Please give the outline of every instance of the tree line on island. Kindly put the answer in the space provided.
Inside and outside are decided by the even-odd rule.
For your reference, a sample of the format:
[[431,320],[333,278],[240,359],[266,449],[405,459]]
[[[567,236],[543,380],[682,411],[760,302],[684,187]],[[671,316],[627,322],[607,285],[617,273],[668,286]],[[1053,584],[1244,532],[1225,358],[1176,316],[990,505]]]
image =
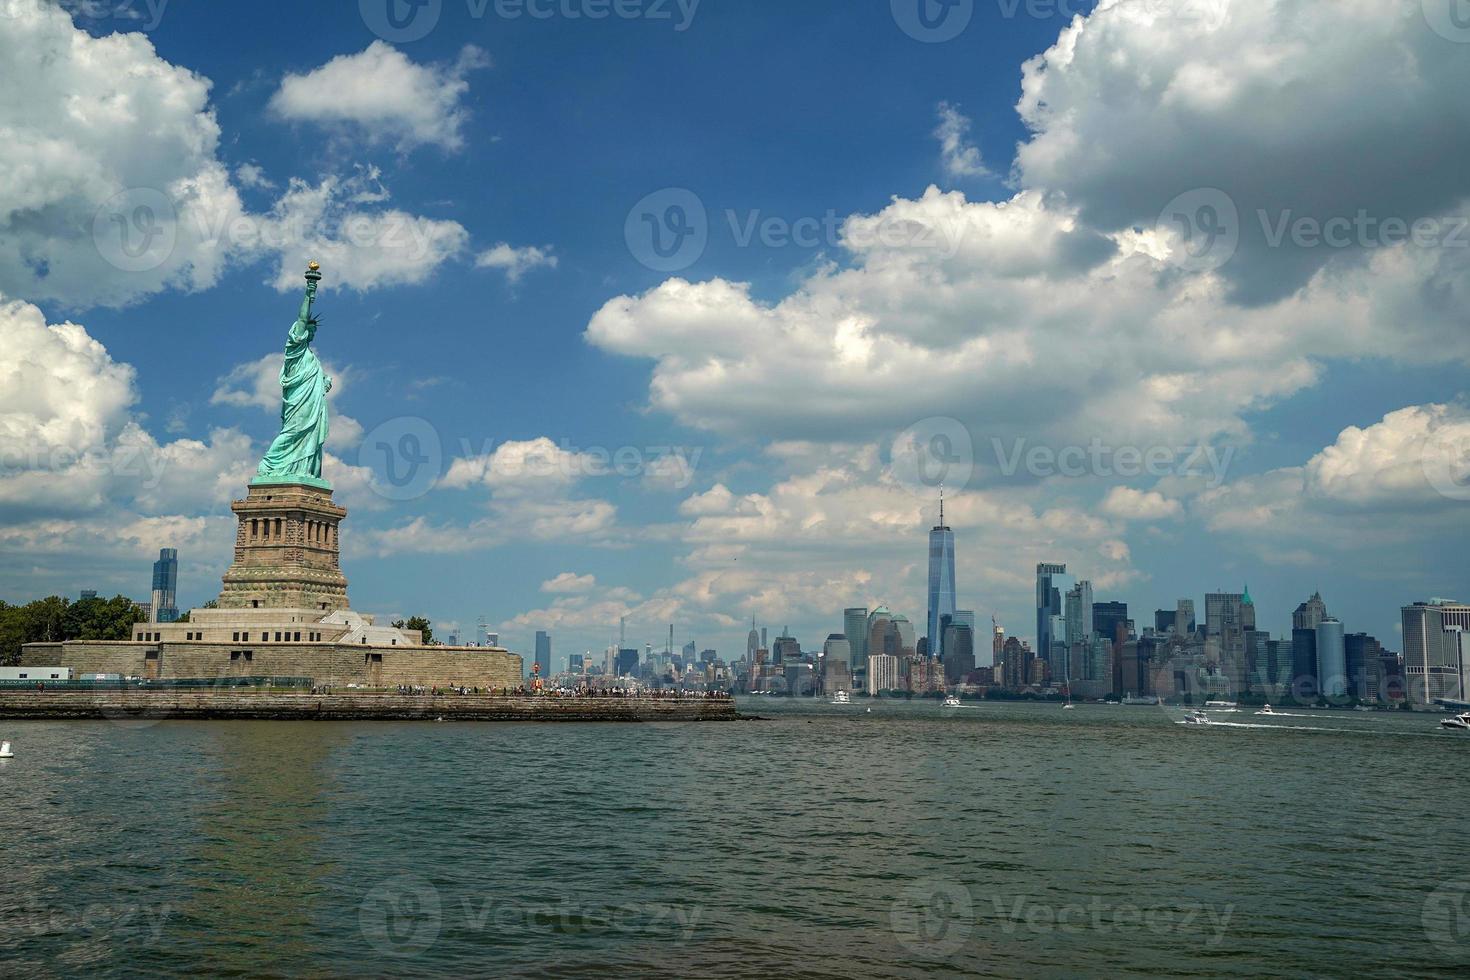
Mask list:
[[[134,624],[147,620],[143,610],[130,598],[119,594],[111,598],[91,597],[73,601],[55,595],[16,606],[0,599],[0,666],[19,665],[23,644],[80,640],[121,641],[131,639]],[[393,622],[395,628],[421,631],[424,645],[433,644],[433,629],[430,620],[420,615]],[[176,622],[189,622],[189,613],[184,612]],[[217,608],[217,601],[205,602],[203,608]]]
[[132,600],[121,594],[109,599],[97,597],[72,601],[60,596],[52,596],[15,606],[0,599],[0,666],[18,665],[23,644],[38,642],[60,642],[70,640],[126,640],[131,637],[133,625],[146,619],[143,610]]

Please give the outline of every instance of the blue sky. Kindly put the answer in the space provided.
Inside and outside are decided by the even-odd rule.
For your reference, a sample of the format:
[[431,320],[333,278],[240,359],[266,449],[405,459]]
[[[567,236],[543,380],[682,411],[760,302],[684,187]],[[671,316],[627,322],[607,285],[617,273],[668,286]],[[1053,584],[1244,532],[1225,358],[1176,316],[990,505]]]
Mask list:
[[[305,260],[324,262],[318,353],[339,378],[331,473],[348,508],[347,569],[356,608],[472,627],[483,615],[519,650],[539,627],[553,631],[557,657],[606,644],[622,614],[635,641],[675,637],[738,654],[750,615],[817,647],[848,605],[882,602],[921,619],[925,538],[935,494],[906,476],[905,459],[953,421],[975,449],[950,473],[948,514],[958,536],[960,601],[1029,638],[1032,566],[1059,559],[1148,624],[1155,607],[1249,581],[1264,627],[1280,633],[1296,603],[1320,588],[1332,613],[1396,646],[1397,606],[1430,595],[1466,595],[1466,365],[1465,110],[1449,93],[1466,80],[1465,41],[1431,0],[1368,4],[1218,0],[1061,5],[962,1],[937,22],[947,41],[912,28],[919,0],[790,3],[629,4],[642,17],[587,20],[588,3],[566,0],[541,19],[450,0],[420,8],[405,37],[382,29],[382,0],[240,16],[214,2],[51,4],[12,0],[0,36],[19,80],[0,117],[19,136],[0,155],[0,283],[13,384],[4,401],[0,591],[11,600],[90,587],[143,594],[156,547],[182,549],[181,605],[212,597],[228,558],[229,510],[273,429],[271,361],[294,314]],[[1003,471],[1000,453],[1094,445],[1171,451],[1160,473]],[[131,213],[161,193],[170,246],[149,269],[120,268],[106,215]],[[647,229],[692,199],[705,248],[691,261],[650,269]],[[438,444],[412,493],[379,493],[388,459],[407,433]],[[1309,225],[1366,214],[1341,246],[1314,242]],[[1234,209],[1233,234],[1192,255],[1221,202]],[[1180,471],[1198,446],[1229,462],[1223,473]],[[1423,243],[1395,241],[1383,221],[1427,222]],[[596,453],[627,447],[624,473],[601,474]],[[689,469],[657,461],[677,446]]]

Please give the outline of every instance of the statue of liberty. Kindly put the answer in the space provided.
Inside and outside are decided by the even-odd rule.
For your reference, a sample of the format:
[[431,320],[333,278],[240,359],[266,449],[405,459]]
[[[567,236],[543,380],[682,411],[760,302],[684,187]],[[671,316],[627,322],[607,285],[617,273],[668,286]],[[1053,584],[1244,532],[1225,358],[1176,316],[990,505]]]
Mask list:
[[311,262],[306,276],[307,286],[299,314],[289,331],[280,378],[282,389],[281,428],[258,467],[258,474],[251,485],[303,483],[330,490],[330,484],[322,478],[323,448],[328,436],[329,422],[326,396],[333,385],[310,346],[320,320],[311,311],[320,275],[318,262]]

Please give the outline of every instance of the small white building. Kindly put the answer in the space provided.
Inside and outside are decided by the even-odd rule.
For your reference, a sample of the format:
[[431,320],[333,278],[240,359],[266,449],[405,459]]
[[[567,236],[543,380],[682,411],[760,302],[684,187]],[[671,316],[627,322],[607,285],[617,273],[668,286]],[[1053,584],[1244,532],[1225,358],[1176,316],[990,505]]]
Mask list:
[[73,669],[69,667],[52,666],[42,667],[0,667],[0,681],[69,681],[73,679]]

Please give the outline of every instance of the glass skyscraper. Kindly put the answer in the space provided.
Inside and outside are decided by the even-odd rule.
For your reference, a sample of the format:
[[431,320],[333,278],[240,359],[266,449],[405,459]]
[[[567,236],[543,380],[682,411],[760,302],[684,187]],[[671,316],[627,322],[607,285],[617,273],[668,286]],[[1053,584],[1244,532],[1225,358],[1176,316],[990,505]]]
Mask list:
[[177,549],[163,547],[160,551],[160,556],[153,566],[151,597],[151,621],[165,623],[178,621],[179,613],[176,599],[178,571]]
[[537,631],[535,635],[535,654],[534,661],[540,668],[540,676],[544,679],[551,677],[551,640],[549,634],[544,631]]
[[1345,648],[1344,627],[1340,621],[1328,616],[1320,622],[1316,629],[1316,648],[1318,663],[1320,693],[1329,698],[1341,698],[1347,694],[1348,682]]
[[867,655],[868,621],[868,607],[849,607],[844,610],[844,633],[850,645],[850,666],[855,675],[865,668]]
[[1061,615],[1063,611],[1061,591],[1053,585],[1053,576],[1066,575],[1066,564],[1040,563],[1036,567],[1037,655],[1050,662],[1052,654],[1052,617]]
[[928,600],[927,632],[930,657],[939,657],[943,655],[943,621],[945,617],[953,618],[956,606],[955,589],[955,545],[953,531],[944,524],[943,499],[941,493],[939,522],[929,533]]

